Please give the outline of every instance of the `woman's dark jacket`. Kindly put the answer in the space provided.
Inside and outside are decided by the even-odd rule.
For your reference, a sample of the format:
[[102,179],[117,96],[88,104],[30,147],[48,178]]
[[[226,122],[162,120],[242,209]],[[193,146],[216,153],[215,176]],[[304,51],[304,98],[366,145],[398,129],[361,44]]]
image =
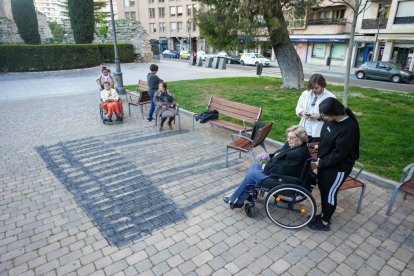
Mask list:
[[282,148],[274,153],[274,155],[266,165],[263,171],[266,175],[276,174],[281,175],[285,175],[294,177],[299,178],[306,161],[310,156],[308,148],[306,142],[300,146],[292,148],[291,149],[287,142]]

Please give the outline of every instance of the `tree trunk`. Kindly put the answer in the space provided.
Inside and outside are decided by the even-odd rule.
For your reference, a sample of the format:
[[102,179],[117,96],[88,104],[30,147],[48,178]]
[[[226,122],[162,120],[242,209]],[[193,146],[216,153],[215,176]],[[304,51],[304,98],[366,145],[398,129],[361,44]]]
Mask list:
[[273,47],[281,71],[283,82],[283,88],[302,88],[304,85],[304,77],[302,63],[293,45],[290,41],[288,28],[284,18],[280,1],[270,0],[272,1],[264,1],[262,7],[266,8],[263,10],[264,20],[266,23],[272,47]]
[[304,77],[302,64],[300,59],[293,45],[289,42],[290,43],[280,43],[273,46],[278,63],[280,68],[283,81],[283,88],[300,88],[304,87]]

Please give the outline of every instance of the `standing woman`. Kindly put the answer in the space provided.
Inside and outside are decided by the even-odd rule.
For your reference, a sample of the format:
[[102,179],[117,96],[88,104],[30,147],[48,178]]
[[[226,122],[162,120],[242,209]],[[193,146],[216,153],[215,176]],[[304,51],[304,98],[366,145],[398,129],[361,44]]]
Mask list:
[[329,97],[335,98],[335,95],[326,89],[326,81],[324,77],[320,74],[313,74],[310,78],[308,82],[307,90],[302,93],[298,101],[296,108],[296,114],[302,118],[299,124],[305,128],[308,134],[308,138],[309,142],[316,142],[320,140],[320,134],[323,123],[320,116],[319,111],[319,104],[325,99]]
[[336,99],[331,97],[322,101],[319,106],[319,110],[321,117],[324,122],[321,132],[321,140],[318,149],[318,158],[315,164],[318,168],[318,184],[320,192],[322,212],[313,219],[308,225],[312,229],[322,231],[330,231],[331,218],[336,208],[337,202],[337,194],[340,187],[352,170],[355,162],[359,157],[360,133],[359,125],[352,111],[344,106]]
[[149,95],[151,100],[149,114],[148,112],[147,121],[149,122],[153,120],[153,114],[155,110],[155,106],[154,97],[155,93],[158,91],[159,85],[162,81],[162,79],[161,79],[156,75],[158,71],[158,66],[155,64],[151,64],[150,67],[150,73],[148,73],[147,77],[148,89],[148,93]]

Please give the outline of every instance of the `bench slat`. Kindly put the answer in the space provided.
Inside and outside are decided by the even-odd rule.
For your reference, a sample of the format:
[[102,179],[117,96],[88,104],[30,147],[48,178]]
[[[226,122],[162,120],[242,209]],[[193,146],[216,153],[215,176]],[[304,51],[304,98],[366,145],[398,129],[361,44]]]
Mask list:
[[400,188],[401,190],[414,195],[414,182],[413,180],[409,180],[405,182]]
[[256,114],[262,109],[257,107],[231,101],[219,98],[213,97],[212,97],[210,105],[214,103],[214,104],[225,107],[226,106],[235,109],[244,110],[250,112],[254,114],[255,112]]
[[214,124],[218,126],[224,127],[235,131],[243,131],[245,130],[243,126],[230,122],[218,119],[213,119],[215,120],[210,120],[207,122]]
[[360,181],[350,176],[348,176],[344,182],[340,187],[339,190],[343,190],[359,187],[361,187],[365,185]]

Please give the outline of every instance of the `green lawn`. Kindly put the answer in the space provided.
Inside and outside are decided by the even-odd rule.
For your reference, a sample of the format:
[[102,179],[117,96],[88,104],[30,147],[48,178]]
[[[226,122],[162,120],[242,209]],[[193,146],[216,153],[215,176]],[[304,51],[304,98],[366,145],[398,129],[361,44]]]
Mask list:
[[[361,147],[360,162],[366,165],[366,170],[381,176],[398,181],[403,167],[410,163],[414,162],[414,94],[408,94],[378,90],[369,88],[351,87],[348,105],[357,116],[361,130]],[[236,78],[202,79],[198,80],[169,82],[169,88],[176,96],[179,103],[182,108],[195,112],[203,111],[206,107],[209,96],[213,95],[234,101],[263,107],[262,121],[266,123],[272,120],[275,124],[270,137],[279,141],[285,140],[284,133],[286,128],[299,122],[299,118],[295,114],[296,103],[303,89],[297,90],[288,90],[280,88],[282,84],[281,78],[260,77],[249,78],[241,77]],[[327,89],[334,93],[340,100],[342,97],[343,86],[328,85]],[[133,85],[128,89],[136,89]]]

